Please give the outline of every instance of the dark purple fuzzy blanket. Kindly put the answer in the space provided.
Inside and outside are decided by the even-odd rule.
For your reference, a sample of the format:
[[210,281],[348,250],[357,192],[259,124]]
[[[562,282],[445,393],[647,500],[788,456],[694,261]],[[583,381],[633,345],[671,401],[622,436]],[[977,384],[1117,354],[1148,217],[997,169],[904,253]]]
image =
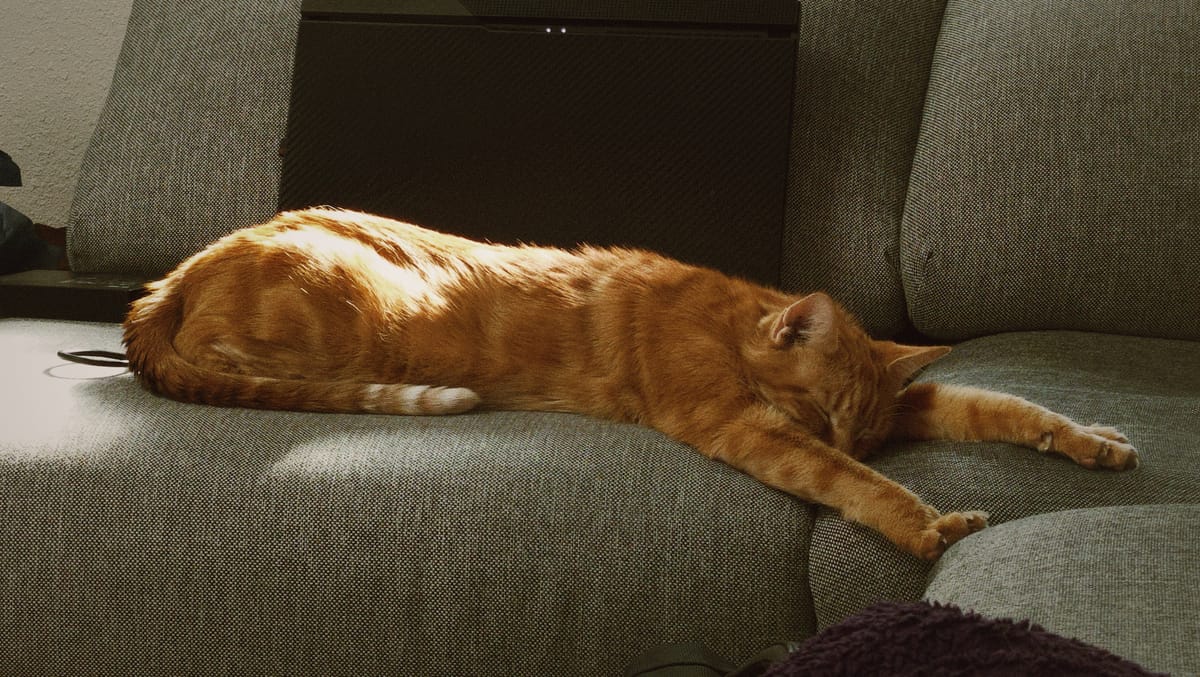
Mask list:
[[886,602],[874,606],[814,636],[767,673],[767,677],[832,676],[908,676],[929,675],[1097,677],[1102,676],[1142,676],[1155,674],[1097,647],[1050,633],[1029,621],[993,620],[948,605]]

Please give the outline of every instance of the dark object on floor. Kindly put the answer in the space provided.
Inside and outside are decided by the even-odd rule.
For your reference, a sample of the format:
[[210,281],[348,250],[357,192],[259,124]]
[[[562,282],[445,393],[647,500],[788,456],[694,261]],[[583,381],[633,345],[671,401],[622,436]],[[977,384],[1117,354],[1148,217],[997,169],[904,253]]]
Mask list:
[[64,252],[40,239],[32,221],[22,213],[3,203],[0,203],[0,274],[10,273],[39,268],[53,268],[57,267]]
[[18,166],[7,153],[0,151],[0,186],[22,186],[20,170]]
[[857,676],[954,675],[991,676],[1024,675],[1140,677],[1155,674],[1102,649],[1051,633],[1028,621],[992,620],[948,605],[888,602],[877,604],[811,638],[766,674],[770,677],[853,675]]
[[69,270],[69,264],[66,253],[66,227],[55,227],[40,223],[35,223],[34,226],[36,237],[40,240],[48,244],[50,248],[58,254],[58,257],[53,268],[57,270],[64,271]]

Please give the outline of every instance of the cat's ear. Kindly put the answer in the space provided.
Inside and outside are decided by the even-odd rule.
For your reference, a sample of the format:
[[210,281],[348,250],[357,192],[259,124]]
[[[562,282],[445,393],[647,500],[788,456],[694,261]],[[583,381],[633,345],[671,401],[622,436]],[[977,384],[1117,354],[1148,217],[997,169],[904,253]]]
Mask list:
[[769,335],[772,344],[778,347],[784,347],[791,344],[799,338],[803,338],[807,342],[818,341],[832,332],[836,316],[835,302],[826,293],[814,292],[795,302],[779,313],[774,321]]
[[952,350],[947,346],[910,346],[898,344],[890,341],[874,341],[874,348],[881,362],[886,365],[887,372],[895,379],[903,383],[923,368]]

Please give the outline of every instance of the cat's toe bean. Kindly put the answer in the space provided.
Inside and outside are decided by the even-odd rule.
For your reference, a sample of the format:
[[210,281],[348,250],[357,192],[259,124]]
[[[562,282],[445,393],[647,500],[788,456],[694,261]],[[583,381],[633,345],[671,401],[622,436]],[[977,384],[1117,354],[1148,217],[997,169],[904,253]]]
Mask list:
[[1081,426],[1069,424],[1054,432],[1043,434],[1037,446],[1041,450],[1048,435],[1050,439],[1050,450],[1059,452],[1071,458],[1082,467],[1090,469],[1103,468],[1118,470],[1127,470],[1136,467],[1138,463],[1138,454],[1123,435],[1112,428],[1101,426]]
[[1122,469],[1125,470],[1131,470],[1137,468],[1140,464],[1140,457],[1136,450],[1131,448],[1132,452],[1127,459]]
[[949,544],[944,536],[935,529],[928,529],[921,532],[918,537],[916,545],[911,552],[917,556],[926,560],[935,560],[941,556]]
[[1099,450],[1095,457],[1094,465],[1099,467],[1117,470],[1128,470],[1138,467],[1138,453],[1131,445],[1113,440],[1106,440],[1100,444]]
[[1088,426],[1086,430],[1095,436],[1104,438],[1107,442],[1103,442],[1103,459],[1099,459],[1099,466],[1105,468],[1111,468],[1117,471],[1131,471],[1138,466],[1138,451],[1129,444],[1129,438],[1113,427],[1098,425]]
[[1095,424],[1081,428],[1084,434],[1091,437],[1094,444],[1098,445],[1098,451],[1095,455],[1095,462],[1087,466],[1107,468],[1118,470],[1126,470],[1136,468],[1138,464],[1138,454],[1135,448],[1130,445],[1127,437],[1119,431],[1112,427]]
[[1083,428],[1089,433],[1115,441],[1123,443],[1128,443],[1128,438],[1118,430],[1112,427],[1096,424]]
[[981,511],[970,511],[963,514],[971,533],[985,528],[988,524],[989,513]]
[[937,559],[944,552],[946,548],[970,534],[987,527],[988,513],[980,511],[961,512],[949,513],[938,518],[926,530],[921,533],[917,555],[925,559]]
[[1109,466],[1117,470],[1131,470],[1137,468],[1140,462],[1139,455],[1136,449],[1128,445],[1123,445],[1127,448],[1123,455],[1119,456],[1114,459],[1113,465]]

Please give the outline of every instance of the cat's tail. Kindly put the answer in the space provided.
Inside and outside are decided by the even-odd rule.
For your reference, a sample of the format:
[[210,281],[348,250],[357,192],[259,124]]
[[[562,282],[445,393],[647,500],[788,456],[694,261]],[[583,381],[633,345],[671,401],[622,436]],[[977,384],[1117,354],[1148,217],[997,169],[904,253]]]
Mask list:
[[130,369],[142,384],[152,391],[176,400],[220,406],[319,412],[436,415],[461,413],[475,408],[481,400],[472,389],[389,383],[383,384],[278,378],[218,371],[191,362],[177,352],[173,339],[181,324],[182,300],[163,283],[151,285],[149,294],[133,303],[124,324],[124,342]]

